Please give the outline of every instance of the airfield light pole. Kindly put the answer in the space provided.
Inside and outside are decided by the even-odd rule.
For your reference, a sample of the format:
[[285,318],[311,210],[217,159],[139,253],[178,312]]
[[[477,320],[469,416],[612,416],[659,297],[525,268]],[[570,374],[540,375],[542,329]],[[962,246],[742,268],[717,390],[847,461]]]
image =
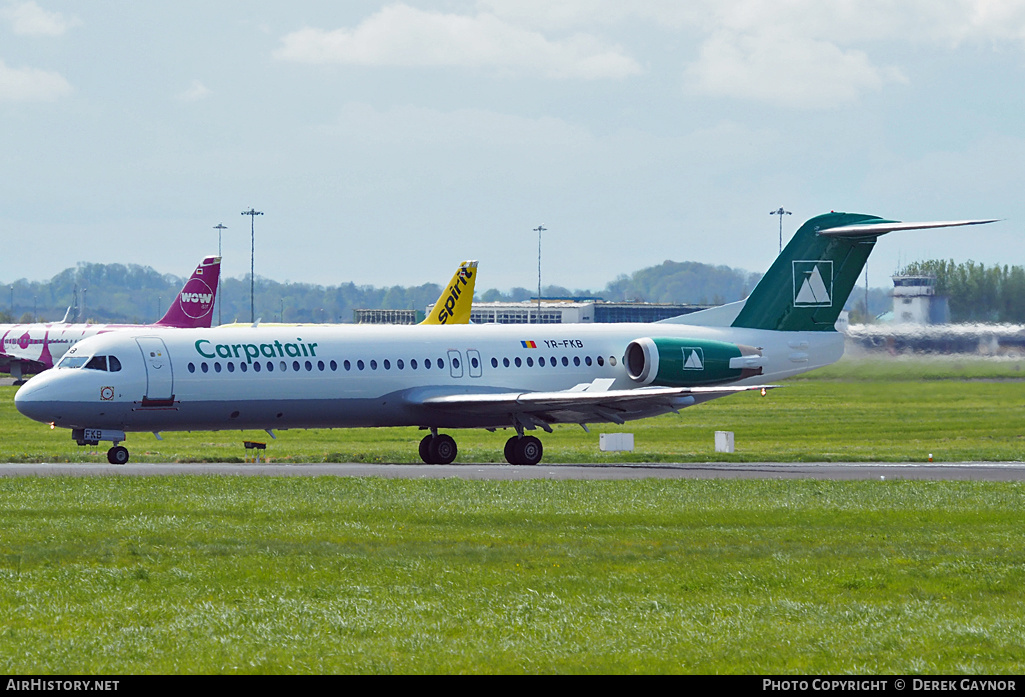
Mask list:
[[[222,257],[221,248],[221,235],[223,230],[228,228],[219,222],[218,226],[214,226],[214,229],[218,229],[218,258]],[[222,324],[221,314],[222,304],[220,297],[219,297],[221,293],[216,289],[217,294],[218,312],[218,325]]]
[[787,211],[781,206],[778,210],[770,212],[770,215],[779,215],[779,251],[782,252],[782,225],[783,215],[789,215],[793,214],[789,211]]
[[263,215],[263,212],[258,212],[252,207],[249,211],[245,211],[240,214],[245,215],[251,216],[251,323],[255,322],[255,304],[254,300],[255,294],[255,281],[254,268],[255,246],[255,216],[259,215]]
[[[222,239],[221,237],[223,229],[229,229],[221,223],[217,224],[219,225],[213,227],[213,229],[218,229],[218,256],[221,257],[221,248]],[[248,213],[243,213],[244,215]]]
[[535,323],[540,323],[541,303],[541,233],[547,229],[540,225],[533,230],[538,233],[538,290],[537,311],[535,319]]

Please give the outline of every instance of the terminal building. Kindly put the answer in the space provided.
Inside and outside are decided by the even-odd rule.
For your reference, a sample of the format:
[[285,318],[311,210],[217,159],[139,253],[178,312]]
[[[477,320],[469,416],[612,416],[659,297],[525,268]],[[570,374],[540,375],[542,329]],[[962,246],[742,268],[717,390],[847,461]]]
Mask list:
[[354,309],[353,314],[353,322],[359,324],[403,324],[410,325],[417,324],[424,320],[427,315],[420,311],[412,309],[400,309],[396,310],[384,309]]
[[[555,298],[541,300],[540,307],[536,300],[517,302],[473,302],[470,321],[477,324],[552,324],[653,322],[694,312],[712,307],[711,305],[633,302],[607,302],[599,298]],[[434,307],[433,303],[428,305],[425,312],[415,310],[357,309],[353,311],[353,322],[360,324],[417,324],[430,314]]]
[[[540,306],[536,298],[530,301],[514,302],[473,302],[470,322],[480,324],[560,324],[583,323],[651,322],[687,314],[710,307],[709,305],[629,302],[607,302],[597,298],[556,298],[542,299]],[[433,304],[426,308],[429,315]]]

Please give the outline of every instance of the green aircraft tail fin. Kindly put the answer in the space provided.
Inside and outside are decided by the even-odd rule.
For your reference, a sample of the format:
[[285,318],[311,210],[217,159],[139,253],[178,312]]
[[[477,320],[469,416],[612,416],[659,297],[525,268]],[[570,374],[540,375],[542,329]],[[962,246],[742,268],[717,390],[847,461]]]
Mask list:
[[832,212],[809,219],[796,233],[755,288],[731,326],[782,331],[831,331],[852,290],[878,237],[894,230],[935,228],[988,223],[994,220],[975,220],[919,223],[902,223],[869,215]]

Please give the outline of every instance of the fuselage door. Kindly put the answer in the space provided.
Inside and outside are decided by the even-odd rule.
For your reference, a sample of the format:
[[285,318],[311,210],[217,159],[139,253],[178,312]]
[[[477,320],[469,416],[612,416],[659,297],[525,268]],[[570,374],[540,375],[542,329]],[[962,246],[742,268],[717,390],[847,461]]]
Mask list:
[[471,378],[480,378],[482,375],[482,364],[479,351],[474,349],[468,349],[466,353],[468,364],[468,373]]
[[457,350],[448,350],[447,352],[451,377],[456,378],[463,378],[463,370],[461,353]]
[[168,403],[173,403],[173,378],[171,362],[164,341],[157,337],[140,337],[135,339],[143,355],[147,376],[147,385],[146,392],[143,398],[143,403],[163,402]]

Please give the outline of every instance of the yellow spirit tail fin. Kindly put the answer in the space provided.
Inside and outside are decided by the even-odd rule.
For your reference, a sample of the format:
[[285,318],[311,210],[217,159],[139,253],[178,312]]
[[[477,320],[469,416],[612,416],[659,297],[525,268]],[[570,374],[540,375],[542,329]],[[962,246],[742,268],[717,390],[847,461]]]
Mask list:
[[444,324],[469,324],[478,261],[464,261],[460,265],[450,282],[443,290],[431,313],[421,324],[429,325]]

